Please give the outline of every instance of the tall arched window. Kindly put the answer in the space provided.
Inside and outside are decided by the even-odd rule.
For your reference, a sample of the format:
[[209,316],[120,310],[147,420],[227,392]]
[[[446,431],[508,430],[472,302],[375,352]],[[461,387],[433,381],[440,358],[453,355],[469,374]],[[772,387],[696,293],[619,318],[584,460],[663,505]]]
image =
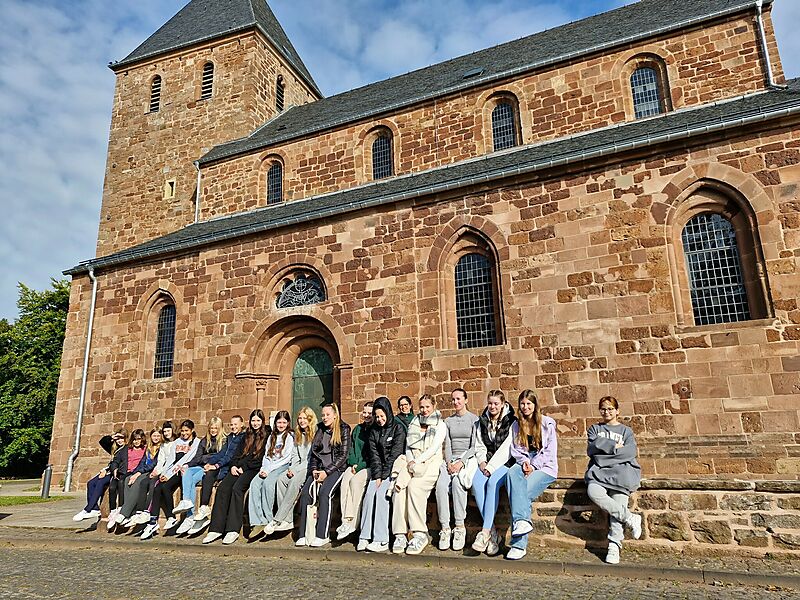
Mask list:
[[392,176],[393,172],[392,139],[391,134],[387,131],[382,131],[375,139],[372,145],[372,161],[373,179],[376,180]]
[[151,84],[149,108],[149,112],[159,112],[160,107],[162,80],[161,75],[156,75],[152,80]]
[[284,79],[282,75],[278,75],[276,85],[276,108],[277,112],[281,112],[284,110],[285,96],[285,88]]
[[496,105],[492,111],[492,129],[493,149],[496,151],[514,147],[518,144],[517,139],[517,121],[514,107],[509,101],[503,100]]
[[474,252],[462,255],[455,266],[455,300],[458,349],[497,345],[497,328],[498,316],[496,310],[493,267],[492,261],[484,254]]
[[165,304],[160,310],[157,327],[154,372],[154,378],[166,378],[173,376],[173,370],[175,342],[176,309],[174,304]]
[[659,73],[654,66],[641,66],[635,70],[631,76],[631,86],[635,116],[636,119],[659,114],[665,112],[664,90],[662,88]]
[[283,199],[282,192],[282,179],[283,173],[282,164],[276,160],[271,165],[267,173],[267,203],[268,205],[280,203]]
[[730,221],[720,214],[712,213],[702,213],[694,216],[685,225],[681,235],[689,282],[692,307],[696,326],[750,320],[750,310],[735,230]]
[[208,62],[204,64],[201,85],[201,92],[200,99],[208,99],[212,97],[213,93],[214,63]]

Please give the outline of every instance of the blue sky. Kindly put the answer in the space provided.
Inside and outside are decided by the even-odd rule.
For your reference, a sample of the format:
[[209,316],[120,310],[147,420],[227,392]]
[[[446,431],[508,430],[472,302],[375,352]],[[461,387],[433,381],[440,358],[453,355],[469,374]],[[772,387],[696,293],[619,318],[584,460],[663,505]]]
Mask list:
[[[38,289],[48,287],[50,277],[59,277],[62,270],[94,255],[114,82],[106,63],[123,58],[185,4],[184,0],[4,0],[0,9],[0,153],[0,197],[3,213],[0,223],[0,318],[16,318],[17,281]],[[323,92],[329,95],[629,3],[624,0],[402,0],[268,0]],[[800,1],[776,0],[773,12],[784,66],[788,76],[800,75],[800,40],[796,34],[800,21]]]

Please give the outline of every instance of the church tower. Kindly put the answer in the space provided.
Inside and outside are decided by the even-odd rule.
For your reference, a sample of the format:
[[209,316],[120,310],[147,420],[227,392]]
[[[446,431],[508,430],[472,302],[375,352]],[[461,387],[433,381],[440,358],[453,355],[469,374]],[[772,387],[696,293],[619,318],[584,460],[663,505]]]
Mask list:
[[194,162],[213,146],[245,136],[288,107],[314,101],[323,96],[265,0],[193,0],[123,60],[109,64],[116,76],[116,83],[96,255],[110,254],[182,228],[195,220],[195,202],[198,178]]

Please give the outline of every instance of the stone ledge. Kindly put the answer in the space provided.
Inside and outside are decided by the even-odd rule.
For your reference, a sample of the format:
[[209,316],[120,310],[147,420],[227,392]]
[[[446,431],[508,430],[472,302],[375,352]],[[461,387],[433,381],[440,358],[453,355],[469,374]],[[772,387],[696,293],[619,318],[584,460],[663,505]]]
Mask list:
[[[711,480],[689,479],[653,479],[643,478],[638,491],[666,490],[687,491],[697,490],[702,491],[740,491],[791,492],[800,493],[800,481],[780,481],[764,482],[740,480]],[[559,478],[551,485],[549,489],[569,489],[575,486],[583,487],[584,483],[583,478],[566,478]]]

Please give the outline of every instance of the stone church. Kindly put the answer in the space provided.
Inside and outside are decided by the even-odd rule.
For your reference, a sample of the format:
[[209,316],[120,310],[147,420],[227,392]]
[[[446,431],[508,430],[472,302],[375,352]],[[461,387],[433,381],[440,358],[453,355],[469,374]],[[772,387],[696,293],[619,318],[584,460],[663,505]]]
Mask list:
[[596,533],[575,480],[585,471],[585,430],[598,418],[597,400],[606,394],[618,397],[625,420],[637,434],[645,482],[635,501],[646,517],[646,539],[653,543],[712,544],[768,550],[800,548],[800,236],[800,80],[785,80],[771,21],[772,0],[643,0],[622,8],[326,98],[264,0],[193,0],[128,56],[110,65],[116,83],[96,256],[70,269],[72,288],[50,461],[75,487],[106,460],[96,441],[117,425],[150,427],[156,422],[192,418],[203,432],[208,419],[261,408],[268,412],[332,399],[352,424],[366,399],[433,393],[447,409],[450,389],[465,387],[472,411],[481,411],[487,390],[499,387],[513,403],[521,390],[532,387],[558,426],[561,482],[543,498],[535,531],[546,537],[590,541]]

